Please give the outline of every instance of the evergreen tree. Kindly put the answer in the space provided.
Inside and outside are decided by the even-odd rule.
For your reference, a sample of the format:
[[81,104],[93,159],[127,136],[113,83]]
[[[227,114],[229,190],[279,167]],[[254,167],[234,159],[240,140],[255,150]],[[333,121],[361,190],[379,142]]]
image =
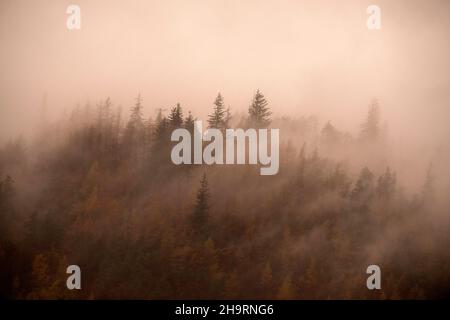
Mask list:
[[331,173],[326,182],[326,186],[332,190],[338,191],[340,195],[345,196],[348,194],[349,188],[351,184],[350,180],[347,176],[344,170],[342,169],[340,164],[337,164],[333,173]]
[[156,123],[151,116],[147,118],[144,123],[145,128],[146,138],[147,140],[151,140],[151,138],[153,135],[155,128]]
[[364,202],[370,199],[372,195],[373,189],[373,181],[374,177],[372,172],[366,167],[364,167],[361,171],[358,179],[351,193],[351,198],[354,200],[358,200]]
[[195,120],[193,116],[192,115],[191,111],[189,111],[187,116],[184,121],[184,127],[192,134],[194,130],[194,122]]
[[97,126],[102,129],[104,129],[109,123],[111,113],[111,109],[112,103],[109,97],[107,97],[107,98],[104,102],[100,102],[97,106]]
[[173,145],[170,139],[171,133],[173,129],[168,118],[162,114],[160,110],[155,124],[154,135],[154,142],[151,146],[150,152],[151,156],[150,160],[160,164],[156,164],[158,165],[168,164],[171,163],[170,157],[170,153],[169,148]]
[[144,156],[145,144],[146,138],[145,125],[143,115],[142,96],[139,94],[136,99],[136,103],[131,109],[131,113],[124,134],[124,151],[135,160],[140,159]]
[[170,126],[175,129],[176,128],[181,128],[183,125],[183,114],[182,109],[179,103],[177,103],[177,105],[171,109],[171,111],[168,118]]
[[115,116],[114,114],[113,129],[113,144],[115,145],[116,149],[119,143],[119,138],[121,133],[122,127],[122,111],[121,106],[118,106],[116,109]]
[[144,124],[143,113],[142,98],[140,93],[136,99],[136,103],[131,109],[131,114],[125,130],[125,142],[132,148],[143,144],[145,136],[145,128]]
[[209,234],[208,229],[209,211],[209,207],[208,200],[210,195],[209,194],[208,185],[206,175],[205,173],[200,183],[200,188],[198,189],[195,208],[191,218],[192,228],[194,233],[194,237],[202,240],[206,240]]
[[132,107],[129,121],[127,125],[127,128],[135,130],[141,129],[144,125],[143,114],[142,98],[140,94],[138,94],[135,105]]
[[388,167],[387,166],[385,173],[379,177],[378,181],[377,188],[376,188],[378,196],[384,199],[390,199],[395,191],[396,185],[396,174],[391,172],[390,168]]
[[263,94],[258,89],[248,110],[249,114],[249,126],[256,128],[263,128],[268,126],[271,123],[270,116],[273,113],[269,110],[268,103]]
[[224,105],[224,101],[220,93],[218,93],[218,95],[215,100],[213,109],[213,113],[208,116],[208,127],[211,128],[221,129],[225,129],[226,121],[226,111]]
[[163,141],[164,141],[168,138],[169,130],[169,121],[164,115],[161,119],[156,121],[156,125],[155,132],[156,140],[160,142]]
[[379,105],[377,100],[373,100],[370,105],[366,120],[361,126],[360,139],[365,142],[376,142],[380,135],[380,114]]
[[156,124],[160,123],[163,117],[163,115],[162,111],[164,111],[167,109],[158,108],[157,111],[158,109],[157,115],[155,121]]
[[322,130],[321,135],[321,142],[328,146],[332,146],[338,144],[341,140],[342,134],[328,121],[327,123]]

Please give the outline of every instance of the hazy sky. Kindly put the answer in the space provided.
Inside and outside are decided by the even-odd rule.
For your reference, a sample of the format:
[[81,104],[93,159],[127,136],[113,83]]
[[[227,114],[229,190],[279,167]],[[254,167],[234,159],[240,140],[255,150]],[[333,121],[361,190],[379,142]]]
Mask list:
[[[389,127],[423,137],[423,130],[427,130],[427,137],[444,140],[449,136],[450,102],[450,1],[409,1],[227,0],[104,1],[0,0],[0,141],[20,132],[25,133],[39,115],[43,94],[47,93],[49,113],[54,116],[72,108],[78,102],[84,104],[88,99],[93,104],[108,96],[127,111],[139,91],[143,96],[147,115],[154,115],[155,108],[172,106],[179,101],[185,109],[201,117],[206,115],[218,91],[222,92],[226,102],[234,111],[246,109],[255,90],[259,87],[269,100],[275,114],[301,115],[318,114],[322,120],[330,120],[337,125],[354,132],[364,116],[370,99],[376,97],[380,100],[384,118],[390,117]],[[382,15],[381,30],[371,31],[366,28],[366,7],[371,4],[380,5]],[[66,8],[71,3],[81,7],[81,30],[69,31],[66,27]]]

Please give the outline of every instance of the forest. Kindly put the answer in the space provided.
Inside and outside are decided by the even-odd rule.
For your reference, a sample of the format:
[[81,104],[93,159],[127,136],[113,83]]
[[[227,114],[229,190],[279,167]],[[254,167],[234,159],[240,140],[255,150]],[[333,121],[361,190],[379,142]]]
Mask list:
[[[326,119],[303,115],[292,117],[279,115],[259,89],[253,97],[246,113],[233,113],[220,93],[212,101],[206,124],[211,128],[275,128],[280,130],[279,171],[276,175],[261,176],[258,166],[240,165],[174,164],[169,157],[174,144],[170,138],[172,131],[181,127],[193,132],[196,117],[178,102],[168,110],[157,109],[152,118],[144,114],[145,101],[139,94],[130,110],[120,108],[107,98],[96,104],[79,105],[56,121],[43,121],[32,137],[11,139],[0,148],[0,297],[15,299],[420,299],[450,297],[450,202],[438,179],[445,178],[430,158],[429,166],[414,174],[421,180],[419,189],[412,191],[397,173],[400,168],[390,162],[390,135],[383,125],[381,104],[376,100],[368,100],[367,117],[361,120],[360,131],[353,134],[340,129]],[[82,274],[82,290],[68,290],[66,268],[73,264],[80,266]],[[379,265],[382,273],[381,290],[368,290],[366,268],[373,264]]]

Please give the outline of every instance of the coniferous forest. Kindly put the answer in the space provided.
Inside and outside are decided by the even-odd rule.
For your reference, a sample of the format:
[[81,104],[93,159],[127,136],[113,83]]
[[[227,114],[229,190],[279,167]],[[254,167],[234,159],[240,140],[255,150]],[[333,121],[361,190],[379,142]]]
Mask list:
[[[151,98],[138,95],[129,108],[119,108],[109,97],[97,103],[77,106],[58,120],[42,122],[37,133],[31,137],[13,139],[0,147],[0,296],[8,298],[35,299],[184,299],[331,299],[423,299],[448,297],[450,293],[450,224],[448,190],[441,188],[445,176],[431,158],[428,166],[415,173],[422,186],[412,191],[397,170],[409,170],[391,162],[391,136],[383,124],[383,105],[375,100],[367,102],[367,117],[360,120],[360,130],[356,133],[346,132],[326,119],[303,115],[293,117],[281,116],[259,89],[249,101],[248,113],[237,113],[227,106],[226,96],[211,97],[211,107],[203,125],[215,128],[280,128],[280,169],[277,175],[261,176],[256,165],[174,165],[170,159],[172,130],[183,127],[192,132],[197,117],[180,103],[147,115],[144,106]],[[82,290],[66,290],[67,265],[79,265],[82,271]],[[382,290],[368,290],[366,268],[374,264],[380,266],[382,273]]]

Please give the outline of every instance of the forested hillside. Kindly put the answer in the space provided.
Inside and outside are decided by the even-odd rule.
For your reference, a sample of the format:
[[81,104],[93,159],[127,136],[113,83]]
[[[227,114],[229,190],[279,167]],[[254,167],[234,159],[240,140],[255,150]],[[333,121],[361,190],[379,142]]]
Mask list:
[[[174,165],[170,159],[171,147],[170,134],[174,129],[182,127],[192,131],[196,117],[179,103],[166,111],[161,109],[144,116],[145,100],[139,95],[131,109],[119,109],[109,98],[95,105],[78,106],[60,121],[42,123],[38,134],[30,138],[13,139],[0,149],[0,296],[10,298],[80,298],[84,299],[123,298],[161,299],[170,298],[324,299],[331,298],[415,299],[448,297],[450,293],[450,234],[449,203],[436,183],[442,176],[432,164],[416,174],[423,186],[416,192],[410,191],[396,174],[397,168],[389,162],[389,135],[381,124],[381,107],[376,101],[370,102],[366,119],[361,119],[361,132],[352,134],[338,128],[326,119],[300,115],[295,118],[279,115],[259,90],[252,101],[247,114],[233,114],[222,94],[212,99],[210,115],[204,122],[215,128],[280,128],[280,171],[274,176],[261,176],[257,165]],[[382,268],[382,290],[369,291],[366,286],[366,268],[373,263]],[[79,265],[82,271],[82,291],[66,289],[66,267],[72,264]]]

